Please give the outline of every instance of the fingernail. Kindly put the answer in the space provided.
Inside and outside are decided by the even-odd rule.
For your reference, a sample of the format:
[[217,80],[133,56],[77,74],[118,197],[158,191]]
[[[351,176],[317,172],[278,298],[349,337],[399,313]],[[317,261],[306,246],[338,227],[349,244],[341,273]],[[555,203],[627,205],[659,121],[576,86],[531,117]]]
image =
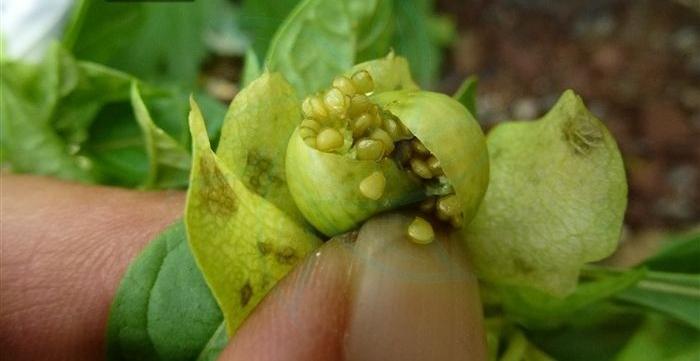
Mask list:
[[424,246],[411,242],[405,236],[411,217],[394,214],[379,217],[367,222],[360,230],[353,249],[346,333],[343,344],[345,361],[402,360],[486,360],[486,351],[483,327],[483,319],[476,278],[470,271],[459,242],[438,231],[436,241]]

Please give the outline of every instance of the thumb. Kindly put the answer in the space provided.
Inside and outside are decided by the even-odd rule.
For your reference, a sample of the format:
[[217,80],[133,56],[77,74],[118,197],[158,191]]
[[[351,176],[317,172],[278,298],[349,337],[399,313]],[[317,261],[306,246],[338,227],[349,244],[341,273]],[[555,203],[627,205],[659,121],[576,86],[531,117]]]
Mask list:
[[418,245],[407,240],[403,234],[411,218],[399,215],[386,215],[367,222],[359,232],[331,240],[279,284],[262,302],[237,333],[219,360],[344,360],[348,361],[397,360],[486,360],[486,352],[482,314],[476,278],[470,273],[459,243],[440,233],[437,241],[427,245]]

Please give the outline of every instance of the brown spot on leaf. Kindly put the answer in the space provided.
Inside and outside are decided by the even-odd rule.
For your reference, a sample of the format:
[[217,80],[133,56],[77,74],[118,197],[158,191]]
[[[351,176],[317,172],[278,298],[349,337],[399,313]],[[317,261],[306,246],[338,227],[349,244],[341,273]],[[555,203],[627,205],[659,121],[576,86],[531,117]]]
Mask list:
[[237,201],[235,195],[231,190],[227,180],[212,158],[200,157],[200,196],[204,206],[209,208],[210,212],[225,215],[229,215],[237,210]]
[[275,174],[275,170],[273,166],[273,162],[268,158],[253,150],[249,150],[246,159],[246,169],[245,171],[248,182],[248,186],[256,193],[261,195],[265,195],[267,191],[265,185],[268,184],[277,184],[284,183],[284,181],[279,175]]
[[260,241],[261,242],[257,242],[257,246],[260,253],[264,256],[268,254],[272,251],[272,247],[269,243]]
[[250,300],[253,294],[253,291],[251,286],[249,282],[246,282],[244,286],[240,288],[240,302],[242,307],[246,306]]
[[600,146],[603,141],[603,135],[599,125],[592,119],[590,115],[579,114],[573,119],[565,123],[563,131],[565,138],[576,154],[584,155],[589,153],[594,147]]
[[290,265],[294,263],[297,258],[297,257],[296,253],[294,249],[290,247],[284,247],[276,252],[276,257],[278,262],[283,264]]

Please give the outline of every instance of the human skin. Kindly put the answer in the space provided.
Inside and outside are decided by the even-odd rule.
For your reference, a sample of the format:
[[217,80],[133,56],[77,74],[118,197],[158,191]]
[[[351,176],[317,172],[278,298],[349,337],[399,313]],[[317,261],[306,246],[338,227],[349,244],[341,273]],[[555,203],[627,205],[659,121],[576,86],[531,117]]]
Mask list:
[[[0,350],[14,360],[98,360],[103,358],[105,345],[104,335],[110,305],[122,276],[131,261],[151,239],[182,214],[185,199],[182,192],[140,192],[113,188],[81,185],[40,177],[3,174],[0,180]],[[237,333],[219,360],[397,360],[407,360],[406,355],[440,355],[440,359],[485,360],[482,322],[476,282],[473,278],[434,283],[396,282],[393,277],[366,265],[376,262],[392,262],[399,275],[414,271],[411,263],[391,261],[402,257],[387,257],[385,253],[358,261],[358,250],[376,247],[372,240],[353,243],[347,240],[335,239],[313,254],[278,285],[262,302]],[[389,253],[421,258],[423,253],[400,248]]]

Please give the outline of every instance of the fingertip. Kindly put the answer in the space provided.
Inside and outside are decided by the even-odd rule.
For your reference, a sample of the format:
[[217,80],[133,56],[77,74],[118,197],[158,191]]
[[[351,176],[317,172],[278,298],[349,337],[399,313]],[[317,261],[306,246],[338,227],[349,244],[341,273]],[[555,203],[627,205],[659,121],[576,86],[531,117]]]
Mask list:
[[247,360],[271,361],[314,360],[322,361],[340,360],[342,356],[342,339],[345,329],[348,287],[350,279],[350,246],[341,239],[335,239],[328,242],[285,278],[273,290],[261,303],[240,329],[222,354],[220,360],[230,361]]

